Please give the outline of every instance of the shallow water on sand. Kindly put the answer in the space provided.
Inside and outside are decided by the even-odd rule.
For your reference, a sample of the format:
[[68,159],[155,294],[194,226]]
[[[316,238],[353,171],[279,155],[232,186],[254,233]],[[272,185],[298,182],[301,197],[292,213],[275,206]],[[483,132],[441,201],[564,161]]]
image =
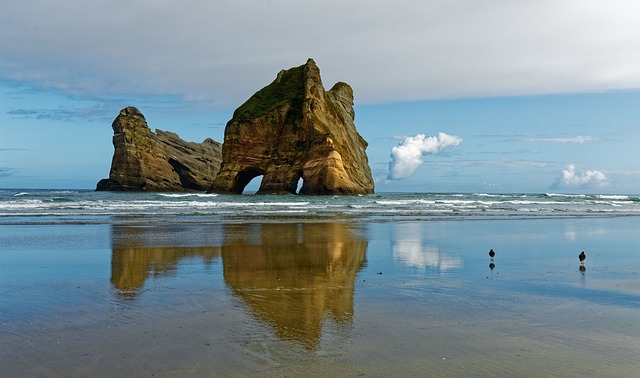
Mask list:
[[[0,237],[0,364],[4,376],[354,376],[636,376],[640,363],[640,217],[595,218],[365,222],[218,224],[66,224],[2,226]],[[582,249],[587,255],[583,273],[577,256]],[[491,247],[497,252],[493,262],[487,254]]]

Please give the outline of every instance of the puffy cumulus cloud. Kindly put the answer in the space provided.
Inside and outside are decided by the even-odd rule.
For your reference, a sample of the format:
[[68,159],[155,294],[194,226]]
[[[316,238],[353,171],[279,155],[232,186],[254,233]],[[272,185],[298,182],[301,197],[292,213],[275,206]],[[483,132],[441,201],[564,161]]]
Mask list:
[[557,178],[555,182],[552,184],[551,189],[581,189],[600,188],[608,186],[609,182],[605,174],[596,170],[590,170],[580,173],[575,171],[575,165],[569,164],[562,172],[561,176]]
[[419,166],[423,163],[422,156],[426,154],[437,154],[446,148],[460,144],[464,139],[454,135],[449,135],[441,132],[436,136],[432,136],[428,137],[423,134],[407,137],[391,150],[391,161],[389,164],[389,179],[403,179],[412,175]]
[[16,1],[0,0],[0,78],[28,82],[70,93],[102,93],[116,95],[177,95],[183,98],[214,103],[222,102],[236,106],[259,88],[273,80],[280,69],[303,64],[308,57],[314,58],[322,69],[326,86],[344,80],[354,88],[357,102],[378,102],[478,96],[515,95],[640,88],[640,2],[633,0],[584,0],[576,1],[537,0],[503,1],[404,0],[396,3],[380,0],[332,0],[316,1],[282,0],[153,1],[147,0],[111,1],[66,0],[62,3],[58,1],[26,0]]

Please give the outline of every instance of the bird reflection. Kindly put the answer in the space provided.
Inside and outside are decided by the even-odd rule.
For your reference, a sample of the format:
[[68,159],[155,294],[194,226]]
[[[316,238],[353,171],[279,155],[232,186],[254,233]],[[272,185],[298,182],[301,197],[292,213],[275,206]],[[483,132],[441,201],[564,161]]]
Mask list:
[[495,267],[494,261],[493,263],[492,261],[489,265],[490,270],[491,270],[492,272]]
[[584,251],[583,251],[578,255],[580,263],[579,270],[581,272],[585,272],[586,270],[585,264],[584,262],[586,258]]

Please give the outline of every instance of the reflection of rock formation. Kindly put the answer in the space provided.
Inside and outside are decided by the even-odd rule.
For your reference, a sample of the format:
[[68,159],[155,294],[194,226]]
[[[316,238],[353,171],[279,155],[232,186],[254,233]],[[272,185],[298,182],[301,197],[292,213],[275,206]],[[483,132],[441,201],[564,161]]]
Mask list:
[[445,271],[454,268],[459,268],[463,265],[460,258],[446,254],[437,245],[423,245],[422,232],[419,224],[402,224],[395,228],[395,234],[392,249],[394,257],[406,265],[413,266],[420,268],[431,267],[436,268],[441,271]]
[[366,262],[367,240],[357,237],[347,225],[336,223],[322,224],[239,224],[217,225],[209,229],[196,229],[199,233],[210,232],[223,237],[207,244],[222,244],[222,246],[193,247],[207,241],[198,239],[190,228],[165,226],[151,227],[133,227],[115,226],[112,233],[113,247],[111,266],[111,282],[122,298],[135,298],[149,277],[162,277],[174,275],[181,259],[201,257],[204,264],[210,264],[222,255],[225,282],[232,288],[234,295],[244,300],[255,317],[273,326],[277,335],[281,338],[300,342],[308,348],[313,348],[319,341],[324,320],[327,316],[339,323],[348,323],[353,315],[353,298],[356,275]]
[[[259,226],[259,242],[236,240],[223,246],[222,253],[225,280],[237,296],[241,298],[249,305],[255,316],[271,324],[281,338],[299,341],[311,349],[319,341],[324,318],[328,313],[336,322],[349,322],[353,314],[353,297],[356,274],[365,263],[367,242],[356,238],[344,224],[266,224]],[[252,235],[247,231],[238,235]]]
[[202,257],[205,264],[211,264],[215,258],[220,257],[220,247],[148,247],[144,241],[147,237],[143,234],[148,231],[144,228],[119,228],[114,229],[111,268],[111,282],[121,297],[132,298],[137,295],[149,277],[171,276],[175,271],[180,259],[191,257]]
[[119,294],[124,297],[135,297],[143,286],[148,277],[171,276],[175,271],[179,261],[184,258],[193,257],[202,257],[206,263],[211,263],[214,259],[220,255],[220,247],[189,247],[187,248],[135,248],[113,249],[111,265],[112,269],[111,274],[111,282],[118,291]]

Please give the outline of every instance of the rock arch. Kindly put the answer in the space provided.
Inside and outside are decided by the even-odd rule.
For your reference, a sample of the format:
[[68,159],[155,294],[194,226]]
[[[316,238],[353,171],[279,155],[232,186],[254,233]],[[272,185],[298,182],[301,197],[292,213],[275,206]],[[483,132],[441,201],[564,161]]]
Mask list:
[[367,142],[357,133],[354,122],[353,95],[351,87],[344,83],[337,83],[330,91],[325,91],[320,76],[320,72],[314,61],[309,59],[306,64],[279,73],[275,81],[255,94],[235,111],[233,116],[226,126],[222,151],[223,159],[219,173],[208,192],[228,194],[238,194],[260,171],[264,175],[258,194],[281,193],[295,193],[300,179],[304,181],[299,194],[339,194],[352,195],[373,193],[374,185],[366,153]]
[[264,175],[264,172],[262,170],[255,168],[249,168],[242,171],[239,171],[236,177],[235,184],[232,190],[233,194],[242,194],[246,186],[255,178]]

